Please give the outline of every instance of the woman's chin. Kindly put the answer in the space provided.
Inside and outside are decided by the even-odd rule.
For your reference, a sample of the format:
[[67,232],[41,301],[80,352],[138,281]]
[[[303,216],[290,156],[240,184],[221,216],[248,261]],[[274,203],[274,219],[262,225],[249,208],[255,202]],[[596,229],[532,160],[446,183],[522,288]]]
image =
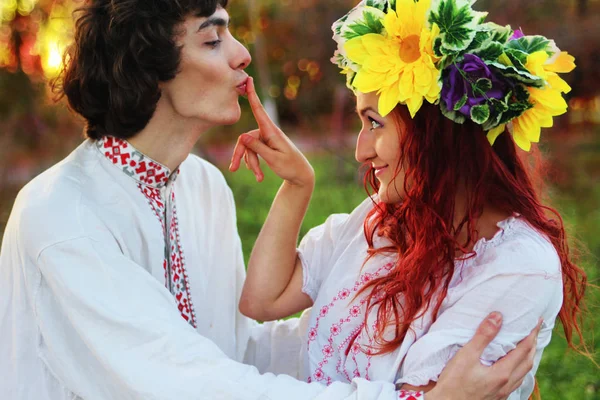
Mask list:
[[381,185],[378,192],[378,196],[381,202],[388,204],[394,204],[400,202],[402,198],[397,190],[386,185]]

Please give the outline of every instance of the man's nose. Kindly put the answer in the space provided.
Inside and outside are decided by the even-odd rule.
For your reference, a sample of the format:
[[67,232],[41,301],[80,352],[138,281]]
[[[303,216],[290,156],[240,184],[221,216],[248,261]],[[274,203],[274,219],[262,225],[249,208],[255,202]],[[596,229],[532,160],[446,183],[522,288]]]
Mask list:
[[233,63],[233,67],[236,69],[244,69],[250,65],[252,58],[247,48],[244,46],[236,39],[235,42],[235,57]]

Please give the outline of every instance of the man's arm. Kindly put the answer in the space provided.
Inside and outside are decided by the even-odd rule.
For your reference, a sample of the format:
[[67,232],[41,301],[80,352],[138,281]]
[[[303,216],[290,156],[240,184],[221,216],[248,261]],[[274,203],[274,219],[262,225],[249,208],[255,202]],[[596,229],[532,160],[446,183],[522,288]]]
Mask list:
[[[220,398],[249,400],[263,398],[280,399],[337,399],[390,400],[399,398],[394,385],[388,382],[374,382],[358,379],[349,384],[337,382],[328,387],[300,382],[286,375],[260,374],[256,368],[230,360],[214,343],[200,335],[181,318],[170,293],[144,269],[127,258],[118,250],[86,236],[53,245],[42,252],[36,261],[42,275],[32,285],[30,294],[39,324],[41,346],[38,353],[52,374],[72,392],[85,399],[215,399]],[[496,363],[492,368],[480,367],[478,359],[487,337],[478,333],[474,340],[457,354],[455,363],[450,363],[428,400],[462,399],[462,393],[477,393],[469,399],[501,399],[492,395],[514,379],[509,377],[525,373],[514,363]],[[486,385],[478,393],[483,381]]]
[[72,392],[85,399],[216,399],[220,398],[235,399],[289,398],[295,399],[396,399],[394,384],[385,382],[356,382],[351,385],[338,383],[329,387],[301,382],[284,375],[260,374],[256,368],[230,360],[214,343],[200,335],[181,318],[170,293],[144,269],[127,258],[117,249],[86,236],[53,245],[42,252],[37,261],[41,274],[40,279],[32,282],[31,295],[40,328],[40,354],[50,373]]

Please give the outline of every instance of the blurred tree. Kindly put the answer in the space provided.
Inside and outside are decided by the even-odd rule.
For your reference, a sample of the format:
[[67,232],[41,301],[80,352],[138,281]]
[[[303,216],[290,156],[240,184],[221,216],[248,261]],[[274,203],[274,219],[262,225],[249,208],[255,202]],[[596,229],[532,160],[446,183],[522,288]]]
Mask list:
[[[258,74],[262,94],[268,94],[272,84],[271,74],[266,46],[262,29],[260,11],[261,4],[256,0],[250,0],[247,2],[250,27],[253,34],[254,42],[254,61]],[[275,123],[279,125],[277,107],[274,99],[270,96],[265,96],[263,102],[266,110],[268,114]]]
[[583,17],[586,15],[588,7],[588,0],[578,0],[578,6],[579,14],[582,18]]
[[49,107],[49,92],[46,80],[55,76],[59,70],[64,49],[69,41],[72,23],[71,12],[76,3],[71,1],[29,0],[3,0],[0,4],[0,188],[0,234],[6,219],[6,215],[17,191],[27,180],[68,152],[77,140],[77,125],[75,119],[69,116],[64,106]]

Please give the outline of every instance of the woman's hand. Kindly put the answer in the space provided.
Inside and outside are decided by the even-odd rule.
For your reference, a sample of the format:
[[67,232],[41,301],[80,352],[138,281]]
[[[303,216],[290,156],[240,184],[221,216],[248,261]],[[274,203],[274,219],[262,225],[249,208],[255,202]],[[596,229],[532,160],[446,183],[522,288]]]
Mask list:
[[253,78],[249,78],[247,85],[248,100],[259,128],[244,134],[239,137],[232,157],[232,161],[229,169],[234,172],[238,170],[243,156],[247,168],[253,171],[259,183],[265,178],[261,169],[258,154],[262,157],[270,168],[281,178],[292,185],[300,187],[313,187],[315,178],[313,168],[304,156],[281,130],[275,125],[266,112],[257,95],[254,84]]
[[479,358],[487,346],[494,338],[500,330],[502,319],[500,313],[492,313],[482,322],[473,338],[452,358],[443,371],[435,387],[425,395],[426,400],[500,400],[505,399],[522,384],[526,375],[532,368],[536,349],[537,337],[541,328],[541,321],[525,339],[519,343],[517,347],[489,368],[480,363]]

